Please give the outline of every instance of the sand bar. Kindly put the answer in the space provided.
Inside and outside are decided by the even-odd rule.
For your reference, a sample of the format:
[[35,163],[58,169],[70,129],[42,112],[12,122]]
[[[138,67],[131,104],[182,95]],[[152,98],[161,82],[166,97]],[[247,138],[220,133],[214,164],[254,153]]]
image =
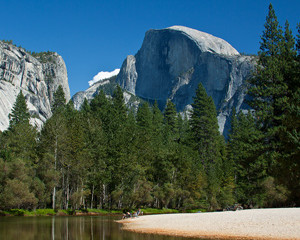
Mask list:
[[267,239],[286,240],[300,240],[300,208],[281,208],[279,209],[256,209],[236,211],[205,213],[175,214],[166,214],[141,216],[137,218],[123,220],[117,221],[123,224],[123,229],[141,233],[146,233],[179,236],[212,239],[248,239],[263,240]]

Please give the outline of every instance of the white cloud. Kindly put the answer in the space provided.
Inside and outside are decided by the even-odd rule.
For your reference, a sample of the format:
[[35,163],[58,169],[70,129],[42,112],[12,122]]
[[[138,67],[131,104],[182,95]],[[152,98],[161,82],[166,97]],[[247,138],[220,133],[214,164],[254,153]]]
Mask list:
[[95,83],[102,80],[107,79],[118,74],[120,70],[121,69],[115,69],[114,71],[110,72],[106,72],[102,71],[98,73],[98,74],[94,76],[92,80],[88,82],[89,84],[89,86],[91,86]]

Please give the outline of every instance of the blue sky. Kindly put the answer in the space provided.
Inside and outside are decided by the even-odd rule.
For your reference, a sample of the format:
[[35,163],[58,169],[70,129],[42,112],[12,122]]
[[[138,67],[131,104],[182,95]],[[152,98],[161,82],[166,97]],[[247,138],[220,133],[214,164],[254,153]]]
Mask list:
[[[155,0],[144,1],[140,0],[129,0],[125,1],[117,0],[104,1],[84,0],[0,0],[1,18],[0,39],[13,40],[16,45],[35,52],[46,51],[54,51],[59,53],[65,61],[67,66],[71,95],[88,88],[88,83],[99,71],[110,71],[121,67],[123,61],[127,55],[134,54],[140,49],[146,31],[150,29],[160,29],[175,25],[182,25],[206,32],[226,40],[240,52],[251,53],[257,53],[262,32],[270,1],[260,0],[168,0],[161,1]],[[281,26],[287,20],[289,21],[294,34],[296,33],[296,25],[300,20],[300,0],[273,0],[272,2]]]

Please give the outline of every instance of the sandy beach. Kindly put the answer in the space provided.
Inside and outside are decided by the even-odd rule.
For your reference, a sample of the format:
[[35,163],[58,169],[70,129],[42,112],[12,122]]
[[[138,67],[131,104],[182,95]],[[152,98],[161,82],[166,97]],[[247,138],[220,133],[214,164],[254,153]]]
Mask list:
[[236,211],[205,213],[175,214],[149,215],[147,216],[117,221],[123,224],[123,228],[126,230],[143,233],[159,234],[210,239],[251,239],[260,240],[273,239],[288,240],[286,239],[300,240],[300,208],[282,208],[278,209],[256,209]]

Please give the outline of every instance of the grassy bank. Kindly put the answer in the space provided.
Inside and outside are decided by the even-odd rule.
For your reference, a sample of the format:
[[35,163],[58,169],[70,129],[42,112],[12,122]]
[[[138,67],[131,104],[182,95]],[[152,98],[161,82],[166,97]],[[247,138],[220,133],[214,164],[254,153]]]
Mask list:
[[[30,210],[18,209],[14,209],[3,211],[5,210],[0,210],[0,216],[63,216],[86,215],[119,215],[123,214],[123,210],[113,210],[95,209],[91,209],[87,208],[89,209],[75,210],[70,210],[72,209],[64,210],[42,209]],[[154,214],[180,213],[186,212],[187,213],[193,213],[200,212],[206,211],[202,209],[190,210],[181,211],[174,209],[169,209],[165,208],[161,209],[149,208],[142,208],[141,210],[145,215]],[[135,211],[134,208],[131,212]],[[130,210],[125,210],[128,211]]]
[[0,216],[64,216],[85,215],[105,215],[122,214],[122,211],[108,210],[93,209],[75,210],[70,210],[72,209],[67,210],[63,210],[43,209],[30,210],[18,209],[10,209],[12,210],[8,210],[4,211],[0,210]]

